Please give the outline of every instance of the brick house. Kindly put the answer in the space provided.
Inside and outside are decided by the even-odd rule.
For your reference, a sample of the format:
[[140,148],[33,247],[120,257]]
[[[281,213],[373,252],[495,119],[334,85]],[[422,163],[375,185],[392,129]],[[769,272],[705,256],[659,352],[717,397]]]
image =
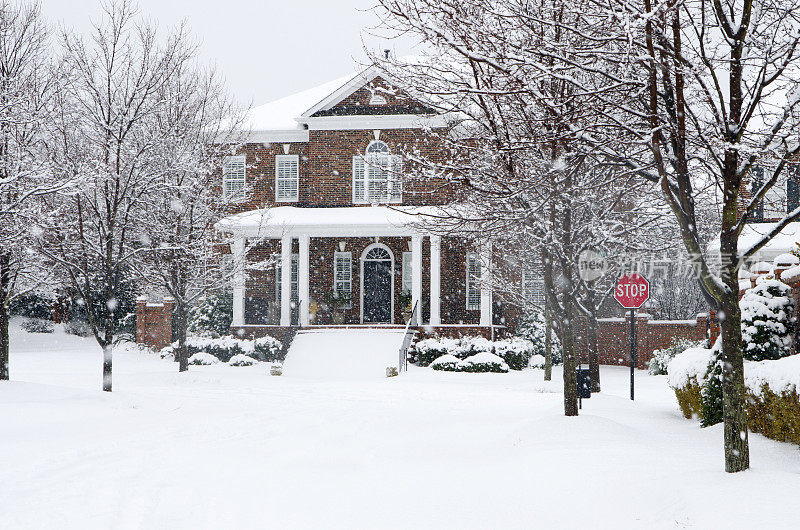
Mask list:
[[224,162],[221,187],[234,206],[234,213],[216,223],[217,230],[233,238],[232,260],[248,265],[233,281],[233,332],[251,336],[269,334],[280,337],[298,326],[404,326],[415,307],[417,322],[444,334],[480,333],[486,335],[513,327],[517,311],[486,286],[490,269],[498,263],[497,249],[431,230],[429,214],[458,197],[458,190],[441,178],[408,179],[414,164],[402,154],[412,152],[435,160],[445,156],[435,133],[447,129],[449,119],[410,97],[394,83],[370,68],[344,78],[255,108],[248,114],[250,132],[244,145]]

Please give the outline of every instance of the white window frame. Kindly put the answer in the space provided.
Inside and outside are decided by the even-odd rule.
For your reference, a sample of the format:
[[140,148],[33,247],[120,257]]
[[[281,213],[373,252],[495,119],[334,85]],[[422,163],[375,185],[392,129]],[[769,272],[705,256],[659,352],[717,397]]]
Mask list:
[[[299,254],[295,253],[291,253],[291,277],[290,300],[295,301],[299,301]],[[281,299],[282,279],[282,273],[281,254],[274,254],[275,264],[275,300],[280,303]]]
[[408,251],[402,253],[401,282],[401,293],[406,294],[410,293],[412,289],[412,269],[413,265],[412,256],[412,252]]
[[[342,306],[342,308],[350,309],[352,306],[352,252],[346,252],[334,251],[333,282],[333,289],[334,293],[346,293],[350,295],[350,302]],[[339,260],[346,260],[348,265],[345,270],[347,271],[347,278],[337,276],[339,268],[338,266]],[[346,284],[348,289],[339,289],[340,284]]]
[[[402,157],[398,155],[391,155],[385,143],[380,141],[373,141],[368,146],[364,156],[353,156],[353,192],[353,204],[402,204]],[[378,185],[385,186],[385,191],[379,191],[379,195],[373,195],[371,189]]]
[[526,307],[534,307],[542,309],[544,308],[545,301],[544,288],[544,281],[535,271],[524,271],[522,277],[522,291],[524,302]]
[[[466,277],[465,304],[467,310],[480,310],[481,306],[481,291],[480,287],[481,265],[481,260],[479,254],[472,252],[468,252],[466,256],[466,264],[465,269]],[[470,269],[477,267],[477,274]],[[472,291],[473,296],[470,295]]]
[[[244,193],[246,185],[246,155],[234,155],[223,158],[222,177],[223,197],[227,200],[240,200],[244,198]],[[237,166],[232,170],[231,165]]]
[[[299,199],[299,155],[284,155],[275,155],[275,198],[276,202],[297,202]],[[293,183],[293,189],[294,193],[289,195],[281,196],[281,183]],[[294,174],[288,176],[282,173],[282,166],[284,166],[283,170],[285,170],[285,164],[289,164],[294,170]]]

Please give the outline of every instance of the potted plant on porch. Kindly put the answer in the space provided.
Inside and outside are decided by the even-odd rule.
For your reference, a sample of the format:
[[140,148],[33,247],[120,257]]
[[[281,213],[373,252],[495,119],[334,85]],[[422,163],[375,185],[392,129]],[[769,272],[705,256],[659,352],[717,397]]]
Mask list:
[[411,305],[412,301],[412,296],[410,291],[402,291],[398,296],[398,301],[400,305],[402,318],[404,323],[408,322],[411,319],[412,309]]
[[326,293],[324,302],[327,307],[331,315],[331,319],[333,324],[339,325],[344,323],[346,318],[346,311],[344,310],[351,308],[351,293],[339,292],[332,290]]

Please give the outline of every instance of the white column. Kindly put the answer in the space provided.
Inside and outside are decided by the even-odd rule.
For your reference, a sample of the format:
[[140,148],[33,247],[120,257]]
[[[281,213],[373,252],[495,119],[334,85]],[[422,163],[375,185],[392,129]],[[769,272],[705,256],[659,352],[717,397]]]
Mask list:
[[310,261],[310,237],[307,235],[300,235],[299,240],[298,273],[298,280],[299,300],[300,306],[299,310],[300,326],[309,326],[309,306],[310,302],[309,289]]
[[431,235],[430,240],[430,325],[434,326],[441,325],[440,306],[441,300],[440,296],[441,282],[441,237],[437,235]]
[[291,326],[291,261],[292,239],[290,236],[284,236],[281,240],[281,289],[280,312],[280,326]]
[[493,321],[492,316],[492,300],[491,277],[491,270],[492,248],[491,242],[487,242],[482,246],[480,261],[481,262],[480,319],[479,326],[491,326]]
[[412,309],[416,306],[416,320],[418,324],[421,323],[421,309],[422,287],[422,236],[412,236],[411,243],[412,241],[411,250],[412,254],[411,258],[412,274],[411,290],[412,300]]
[[233,244],[233,263],[234,271],[232,279],[233,297],[233,305],[232,326],[243,326],[245,323],[245,272],[246,268],[245,241],[244,237],[238,237]]

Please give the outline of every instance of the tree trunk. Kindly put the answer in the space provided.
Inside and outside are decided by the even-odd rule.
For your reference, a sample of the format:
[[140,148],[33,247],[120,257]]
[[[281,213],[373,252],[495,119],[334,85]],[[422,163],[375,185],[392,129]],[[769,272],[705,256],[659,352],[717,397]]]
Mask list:
[[177,336],[178,347],[176,353],[176,359],[178,362],[179,368],[179,372],[183,372],[188,370],[188,354],[186,342],[187,332],[187,312],[182,302],[177,302],[175,308],[174,316],[175,320],[175,328]]
[[597,309],[595,298],[594,282],[589,282],[586,287],[586,305],[588,306],[587,325],[587,352],[591,381],[591,392],[600,392],[601,388],[600,381],[598,334]]
[[103,357],[103,391],[108,392],[112,392],[112,352],[113,348],[112,341],[102,345]]
[[749,451],[747,421],[745,409],[745,401],[746,391],[744,381],[743,357],[741,350],[741,317],[737,299],[735,304],[726,304],[724,311],[724,318],[721,322],[722,342],[723,377],[722,383],[723,393],[724,438],[725,450],[725,471],[731,473],[741,471],[749,468]]
[[[561,335],[562,343],[563,369],[564,391],[564,410],[566,416],[578,416],[578,410],[577,383],[576,372],[576,361],[574,345],[573,318],[573,302],[565,296],[564,305],[564,321],[561,327],[562,331]],[[565,289],[567,294],[572,291]],[[571,286],[571,282],[567,281],[566,283]]]
[[591,380],[591,392],[601,392],[599,360],[598,331],[598,324],[596,314],[593,307],[587,318],[587,334],[588,358]]
[[744,382],[744,373],[741,330],[741,315],[738,298],[738,261],[727,256],[738,256],[738,234],[729,228],[736,219],[736,213],[731,206],[724,214],[720,239],[720,251],[723,258],[722,279],[728,289],[720,303],[720,310],[717,315],[720,321],[722,340],[722,357],[723,371],[722,375],[725,471],[731,473],[742,471],[749,468],[749,450],[747,421],[745,408],[746,390]]
[[9,380],[9,354],[10,348],[8,303],[10,299],[11,291],[10,253],[4,251],[0,253],[0,380]]
[[545,355],[544,378],[545,381],[550,381],[552,377],[552,319],[551,312],[549,308],[549,303],[545,302],[545,309],[544,313],[545,317]]

